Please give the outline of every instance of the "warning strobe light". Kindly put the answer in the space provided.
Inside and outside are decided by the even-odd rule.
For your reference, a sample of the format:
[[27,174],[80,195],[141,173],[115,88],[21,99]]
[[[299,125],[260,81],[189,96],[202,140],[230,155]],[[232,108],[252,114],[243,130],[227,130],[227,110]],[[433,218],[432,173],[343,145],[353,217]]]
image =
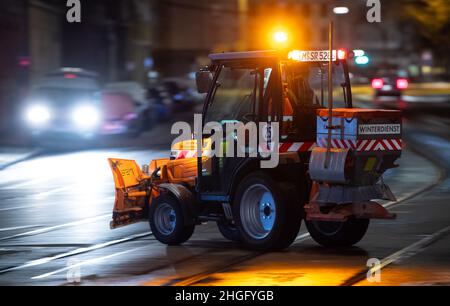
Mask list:
[[273,38],[276,43],[283,43],[287,42],[288,38],[288,36],[286,32],[282,31],[278,31],[274,33]]

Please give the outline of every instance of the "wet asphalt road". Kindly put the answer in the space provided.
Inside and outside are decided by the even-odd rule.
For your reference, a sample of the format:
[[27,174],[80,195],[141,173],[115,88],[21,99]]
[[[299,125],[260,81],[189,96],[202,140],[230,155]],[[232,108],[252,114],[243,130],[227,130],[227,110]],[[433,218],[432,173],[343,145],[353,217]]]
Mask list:
[[[386,180],[398,198],[398,203],[384,203],[399,216],[396,220],[373,221],[365,238],[356,247],[341,249],[324,249],[310,239],[303,224],[296,242],[287,251],[261,254],[247,251],[221,237],[213,223],[197,227],[194,236],[184,246],[167,247],[157,242],[151,234],[147,223],[136,224],[114,230],[108,229],[114,194],[114,186],[106,158],[113,157],[136,159],[140,165],[154,158],[167,156],[168,151],[149,149],[144,146],[123,147],[47,153],[16,164],[0,171],[0,285],[141,285],[355,285],[450,284],[450,215],[448,170],[450,163],[450,143],[448,139],[448,124],[442,124],[442,119],[434,118],[435,127],[408,119],[405,129],[407,134],[405,151],[399,167],[386,175]],[[378,258],[383,266],[380,282],[368,282],[365,278],[368,258]],[[158,132],[159,135],[169,134],[169,125]]]

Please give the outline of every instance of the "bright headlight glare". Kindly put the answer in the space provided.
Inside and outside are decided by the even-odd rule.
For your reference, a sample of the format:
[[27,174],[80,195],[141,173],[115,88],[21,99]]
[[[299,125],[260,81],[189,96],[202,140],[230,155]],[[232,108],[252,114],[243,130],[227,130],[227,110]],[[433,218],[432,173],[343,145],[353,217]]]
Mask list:
[[33,125],[40,125],[44,124],[49,120],[51,116],[50,112],[48,108],[42,105],[33,105],[35,106],[31,106],[27,109],[26,116],[27,121]]
[[98,111],[95,107],[87,105],[83,106],[81,106],[75,109],[73,113],[73,119],[76,125],[80,127],[81,128],[92,128],[97,126],[100,120],[100,116]]

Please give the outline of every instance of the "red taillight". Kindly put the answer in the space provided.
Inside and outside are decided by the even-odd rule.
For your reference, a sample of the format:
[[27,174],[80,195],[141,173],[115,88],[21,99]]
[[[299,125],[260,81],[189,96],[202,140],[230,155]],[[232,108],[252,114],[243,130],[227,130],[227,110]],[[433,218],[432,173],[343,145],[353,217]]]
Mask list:
[[407,89],[409,84],[408,80],[403,78],[401,78],[396,80],[396,85],[398,89]]
[[66,73],[65,75],[64,73],[64,78],[69,79],[73,79],[77,78],[77,75],[75,74],[70,73]]
[[26,67],[30,66],[31,63],[29,59],[22,58],[24,59],[20,59],[19,64],[22,67]]
[[380,79],[376,78],[378,79],[373,79],[372,82],[372,88],[377,89],[381,89],[383,87],[384,83],[383,79]]

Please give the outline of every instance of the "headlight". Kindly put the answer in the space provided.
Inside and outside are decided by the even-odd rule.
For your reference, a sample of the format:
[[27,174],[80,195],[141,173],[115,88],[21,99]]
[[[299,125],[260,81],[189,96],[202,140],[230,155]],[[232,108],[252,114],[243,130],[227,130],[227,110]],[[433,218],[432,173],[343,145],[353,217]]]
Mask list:
[[95,127],[99,124],[100,120],[100,115],[98,110],[94,107],[89,105],[84,105],[86,106],[81,106],[76,108],[73,113],[73,120],[78,127],[85,129],[90,129]]
[[40,105],[35,105],[28,108],[26,114],[26,118],[29,123],[35,126],[37,126],[45,124],[50,119],[51,115],[49,110],[47,107]]

